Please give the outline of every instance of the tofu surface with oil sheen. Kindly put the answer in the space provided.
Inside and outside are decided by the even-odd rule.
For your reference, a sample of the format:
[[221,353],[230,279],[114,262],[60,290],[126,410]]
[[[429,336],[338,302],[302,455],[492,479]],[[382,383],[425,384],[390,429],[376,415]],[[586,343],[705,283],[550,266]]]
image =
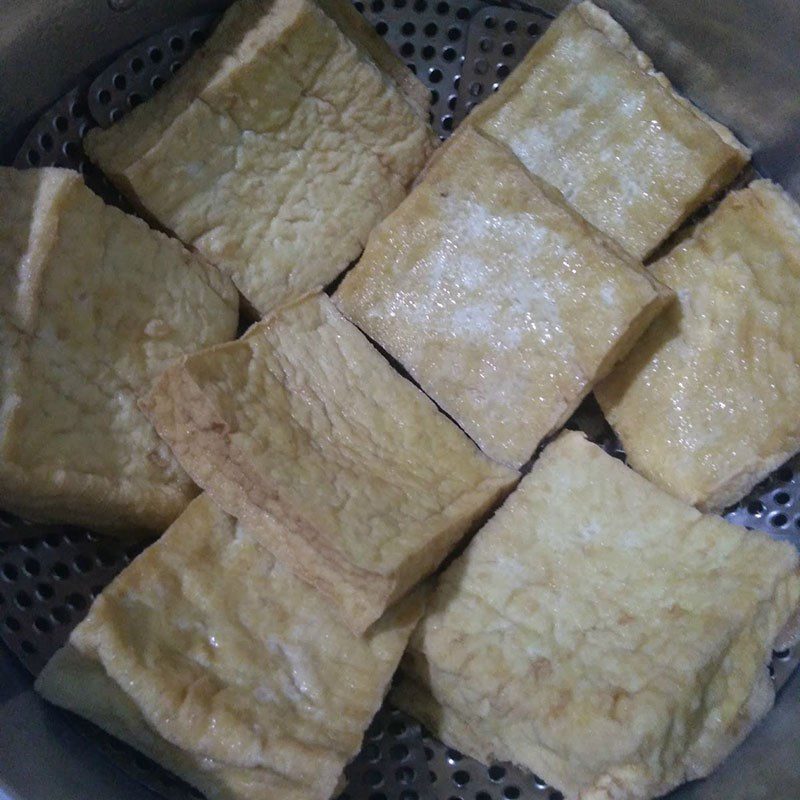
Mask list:
[[438,154],[408,198],[371,235],[362,258],[338,288],[333,300],[345,315],[403,364],[417,382],[491,457],[516,468],[531,458],[541,439],[560,428],[592,387],[630,348],[672,295],[655,281],[637,263],[575,213],[552,188],[528,172],[511,152],[471,130],[459,134]]
[[83,716],[144,753],[202,791],[209,800],[327,800],[334,794],[346,763],[358,752],[364,732],[377,710],[422,607],[423,594],[419,591],[397,606],[365,637],[354,636],[332,613],[327,600],[281,565],[250,535],[204,495],[196,499],[165,534],[127,567],[98,597],[63,649],[56,653],[36,682],[36,689],[48,700]]
[[636,48],[623,28],[606,12],[588,1],[568,6],[494,95],[477,107],[467,119],[467,124],[506,144],[530,170],[560,190],[579,213],[638,259],[644,259],[684,220],[734,179],[749,159],[750,153],[725,127],[709,118],[674,90],[665,76],[655,70],[649,58]]
[[702,510],[721,510],[733,504],[800,449],[800,230],[800,206],[770,181],[761,180],[727,196],[713,213],[685,240],[651,268],[654,276],[677,292],[678,302],[649,329],[637,347],[595,391],[602,408],[621,439],[631,465],[649,479]]
[[328,598],[355,632],[363,632],[416,583],[432,572],[487,510],[511,488],[519,473],[490,460],[410,382],[402,378],[323,293],[284,309],[251,328],[241,340],[189,356],[164,373],[143,402],[143,408],[189,474],[221,507],[241,520],[281,560]]
[[391,701],[414,715],[449,746],[483,761],[509,761],[526,768],[562,792],[567,800],[645,800],[663,795],[684,781],[707,776],[743,739],[773,705],[775,691],[767,668],[773,651],[797,640],[800,617],[800,559],[794,546],[702,514],[659,489],[575,432],[566,432],[547,447],[515,491],[464,552],[443,574],[407,651]]

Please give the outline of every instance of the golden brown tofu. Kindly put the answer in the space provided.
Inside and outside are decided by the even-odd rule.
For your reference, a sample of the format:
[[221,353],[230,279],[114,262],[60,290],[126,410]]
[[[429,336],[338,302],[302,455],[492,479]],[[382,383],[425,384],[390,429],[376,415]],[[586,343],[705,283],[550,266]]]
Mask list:
[[398,204],[432,151],[434,137],[427,123],[427,91],[394,57],[345,0],[324,3],[327,14],[313,0],[239,0],[231,6],[206,45],[161,92],[107,130],[93,129],[84,140],[88,154],[124,192],[131,196],[166,227],[230,275],[243,295],[260,314],[329,283],[359,255],[370,229]]
[[391,699],[418,717],[442,741],[478,759],[510,761],[532,770],[564,793],[567,800],[642,800],[661,795],[686,780],[705,776],[733,750],[772,705],[775,691],[767,670],[773,643],[795,638],[800,598],[800,560],[794,547],[702,514],[654,486],[573,431],[551,443],[518,488],[443,576],[411,641],[404,664],[404,677]]
[[800,207],[777,186],[767,181],[757,181],[744,190],[729,195],[695,233],[652,267],[653,274],[676,291],[679,303],[653,325],[630,355],[597,389],[598,401],[621,439],[633,468],[675,495],[704,510],[720,510],[735,502],[800,448]]
[[331,600],[352,630],[360,633],[381,616],[386,608],[436,567],[473,524],[518,477],[517,473],[491,461],[412,384],[397,374],[361,333],[337,312],[324,294],[283,310],[254,327],[242,340],[188,357],[163,374],[142,406],[186,470],[219,505],[242,521],[275,555]]
[[571,205],[585,218],[640,260],[652,252],[684,219],[734,179],[749,159],[749,152],[728,130],[708,117],[674,91],[666,78],[654,69],[650,59],[633,45],[625,31],[605,12],[589,2],[581,2],[563,12],[494,96],[476,108],[467,123],[510,147],[526,167],[560,190]]
[[203,495],[195,500],[166,533],[131,564],[97,598],[84,621],[72,632],[68,644],[50,660],[35,685],[46,699],[83,716],[146,754],[204,792],[208,800],[329,800],[347,762],[357,753],[365,730],[379,706],[423,604],[420,590],[390,611],[366,637],[356,637],[333,614],[324,598],[273,559],[252,537]]
[[238,318],[238,297],[232,283],[208,263],[186,250],[178,241],[150,229],[144,222],[106,205],[84,185],[78,173],[55,168],[21,171],[0,167],[0,506],[35,521],[84,525],[101,532],[130,535],[164,532],[197,491],[137,406],[137,398],[170,361],[190,351],[233,338]]
[[427,393],[493,458],[515,467],[527,462],[544,436],[560,428],[591,388],[629,349],[671,295],[634,261],[572,211],[550,187],[528,173],[511,152],[470,130],[444,148],[407,199],[373,232],[360,262],[346,277],[333,299],[343,313],[403,364]]

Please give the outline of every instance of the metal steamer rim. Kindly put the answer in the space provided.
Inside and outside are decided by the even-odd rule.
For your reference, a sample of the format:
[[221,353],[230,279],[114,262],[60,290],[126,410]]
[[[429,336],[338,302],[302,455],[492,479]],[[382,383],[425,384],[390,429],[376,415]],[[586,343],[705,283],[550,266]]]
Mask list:
[[[477,0],[355,0],[354,5],[431,91],[431,125],[443,140],[468,114],[473,107],[498,87],[547,27],[551,16],[535,10],[493,5]],[[106,584],[139,553],[146,543],[131,545],[71,527],[35,525],[0,510],[0,530],[10,542],[0,543],[0,639],[34,676],[60,646]],[[183,21],[129,47],[98,74],[87,74],[33,125],[14,162],[14,167],[49,166],[69,167],[83,172],[89,185],[110,202],[130,208],[84,156],[81,140],[93,126],[108,126],[159,90],[205,40],[219,17],[207,14]],[[561,794],[534,775],[505,764],[483,765],[439,743],[405,714],[384,705],[365,735],[362,751],[346,769],[347,785],[340,800],[510,800],[542,798],[561,800]],[[766,532],[800,547],[800,457],[795,458],[724,515],[730,522]],[[186,800],[203,796],[125,744],[71,714],[73,725],[92,739],[106,756],[144,785],[169,800]],[[595,404],[589,399],[567,425],[581,429],[613,455],[624,460],[624,454]],[[775,654],[771,668],[777,688],[784,684],[800,662],[800,646]]]

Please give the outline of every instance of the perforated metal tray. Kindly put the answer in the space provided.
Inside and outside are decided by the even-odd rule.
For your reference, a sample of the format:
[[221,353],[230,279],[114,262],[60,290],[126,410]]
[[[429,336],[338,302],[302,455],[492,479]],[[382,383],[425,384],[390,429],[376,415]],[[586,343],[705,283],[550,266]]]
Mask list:
[[[492,5],[476,0],[457,2],[426,0],[357,0],[354,4],[432,91],[431,123],[444,139],[473,107],[497,88],[546,28],[551,16],[534,9]],[[94,597],[145,545],[130,547],[76,528],[36,526],[0,510],[0,531],[11,543],[0,544],[0,637],[31,674],[36,674],[85,613]],[[190,18],[128,48],[98,74],[87,72],[75,87],[43,114],[27,135],[13,164],[20,167],[54,165],[74,168],[84,173],[88,183],[106,199],[126,207],[126,203],[84,157],[81,139],[95,125],[108,126],[157,91],[205,39],[218,17],[212,14]],[[348,785],[340,800],[514,800],[521,797],[560,800],[560,794],[538,778],[508,765],[482,765],[451,750],[426,734],[415,721],[388,706],[379,713],[365,737],[362,752],[347,769]],[[800,545],[800,457],[781,468],[746,499],[724,515],[730,521]],[[137,753],[76,716],[71,723],[93,741],[104,755],[161,796],[179,800],[201,795]],[[591,399],[583,405],[567,426],[580,428],[612,454],[624,460],[624,453]],[[800,659],[800,652],[775,653],[771,670],[778,687],[786,682]],[[678,790],[675,796],[720,798],[712,778],[704,787]],[[773,798],[793,796],[773,792]]]

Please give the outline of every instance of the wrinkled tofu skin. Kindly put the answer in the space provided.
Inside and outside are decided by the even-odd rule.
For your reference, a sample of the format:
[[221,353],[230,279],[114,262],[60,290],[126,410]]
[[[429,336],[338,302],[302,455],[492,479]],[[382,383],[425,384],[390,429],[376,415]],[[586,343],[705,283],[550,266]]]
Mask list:
[[706,776],[724,759],[771,707],[775,692],[767,670],[773,644],[787,635],[787,624],[797,624],[800,583],[799,553],[791,546],[702,514],[658,489],[576,433],[569,431],[548,446],[531,471],[461,557],[443,575],[404,658],[404,677],[391,699],[416,716],[449,745],[485,761],[506,760],[526,767],[562,791],[568,800],[641,800],[662,795],[685,780]]
[[489,460],[412,384],[399,375],[356,328],[343,318],[324,294],[291,306],[253,327],[242,340],[187,357],[163,374],[142,405],[189,475],[222,507],[241,520],[280,559],[332,600],[354,631],[361,632],[381,616],[384,610],[436,567],[474,523],[514,482],[519,474]]
[[586,219],[640,260],[650,254],[683,220],[734,179],[749,159],[749,151],[724,127],[709,118],[674,91],[668,81],[633,44],[624,30],[605,12],[587,1],[564,10],[497,93],[472,112],[467,123],[510,147],[527,168],[560,190],[571,205]]
[[777,186],[767,181],[756,181],[744,190],[730,194],[695,232],[652,268],[653,274],[676,291],[679,303],[654,324],[631,355],[597,389],[598,400],[625,447],[631,466],[681,499],[706,510],[720,510],[734,503],[800,449],[800,303],[800,207]]
[[[230,8],[204,49],[162,91],[108,130],[93,129],[84,140],[88,154],[114,181],[166,227],[228,273],[253,307],[262,314],[333,280],[359,254],[371,228],[398,204],[432,151],[434,139],[417,91],[410,92],[384,71],[310,0],[239,0]],[[386,45],[369,42],[373,51]]]
[[84,185],[78,173],[57,169],[19,171],[0,167],[0,428],[0,505],[31,520],[84,525],[103,532],[132,535],[165,530],[195,494],[195,488],[137,406],[137,398],[164,367],[181,354],[234,337],[238,318],[238,297],[232,284],[210,265],[187,251],[180,243],[148,228],[143,222],[105,204]]
[[280,565],[254,539],[203,495],[195,500],[161,539],[135,560],[98,596],[85,620],[72,632],[68,644],[51,659],[35,686],[49,700],[87,718],[145,753],[204,792],[210,800],[261,800],[272,796],[295,800],[329,800],[345,765],[358,751],[365,730],[379,706],[412,629],[421,612],[423,596],[418,592],[396,607],[365,637],[356,637],[333,616],[326,600]]
[[559,194],[528,173],[510,151],[468,129],[442,150],[408,198],[372,233],[363,256],[338,289],[333,300],[344,314],[404,365],[416,381],[491,457],[516,468],[531,458],[540,441],[563,424],[591,388],[629,349],[671,296],[634,261],[566,206]]

